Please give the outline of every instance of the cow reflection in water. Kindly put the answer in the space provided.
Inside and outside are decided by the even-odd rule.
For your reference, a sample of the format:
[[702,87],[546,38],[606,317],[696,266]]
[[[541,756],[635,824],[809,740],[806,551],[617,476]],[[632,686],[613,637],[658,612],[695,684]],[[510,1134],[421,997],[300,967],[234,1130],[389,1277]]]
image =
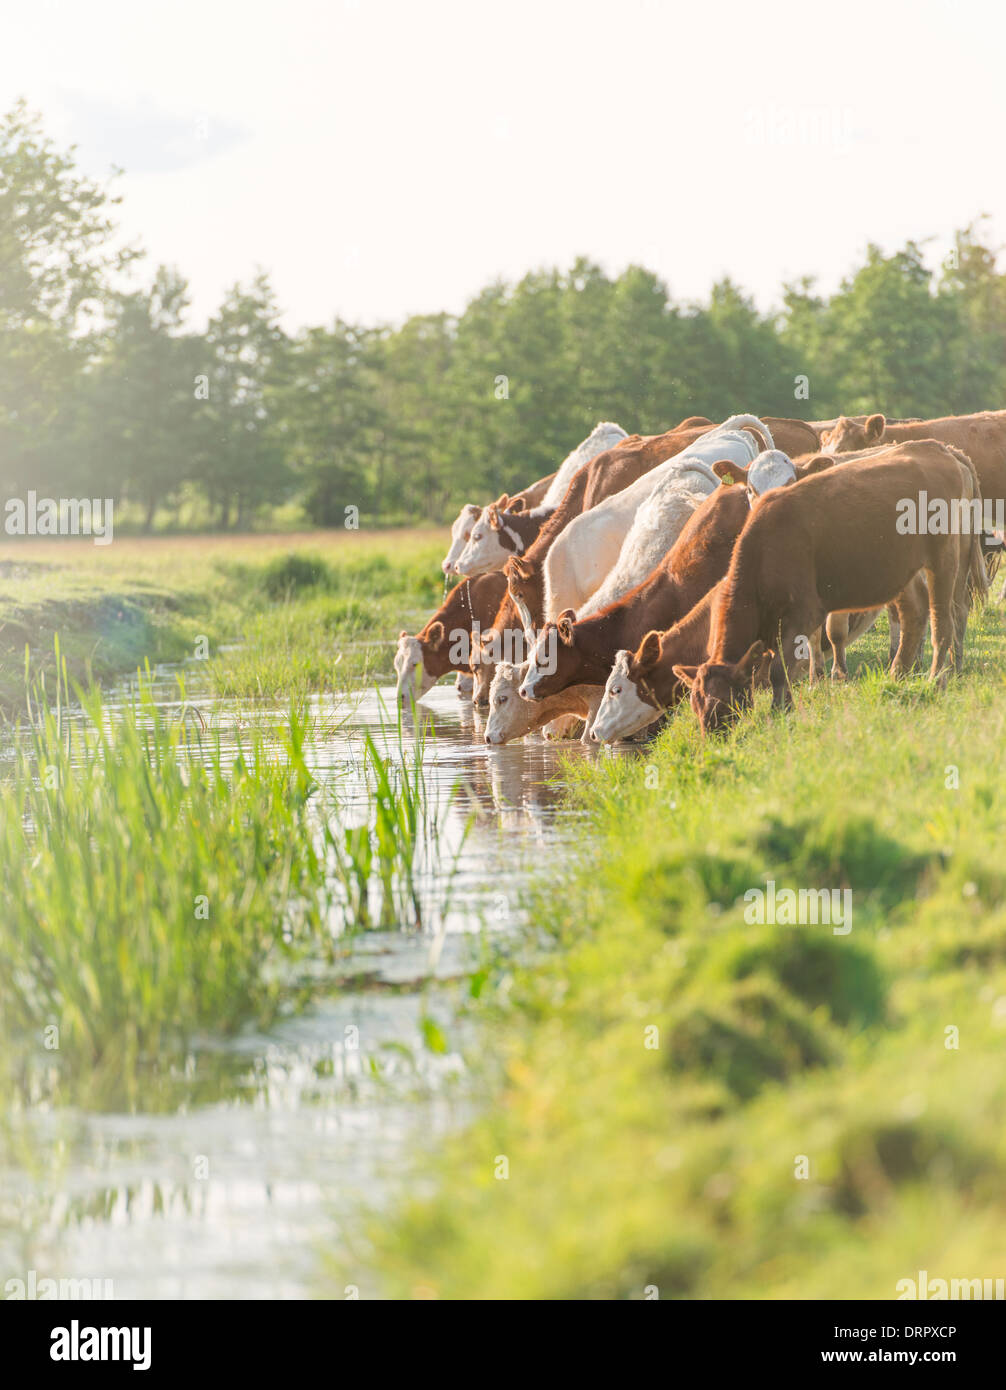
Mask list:
[[646,745],[630,744],[602,751],[597,744],[585,749],[576,739],[552,741],[539,732],[503,746],[490,747],[485,743],[486,713],[459,699],[445,685],[430,701],[402,711],[403,726],[412,730],[417,740],[426,739],[426,758],[436,764],[441,779],[447,783],[457,782],[454,805],[457,812],[474,815],[478,825],[485,827],[495,824],[505,830],[534,830],[536,838],[545,836],[555,820],[566,815],[564,764],[568,758],[625,756],[638,757]]

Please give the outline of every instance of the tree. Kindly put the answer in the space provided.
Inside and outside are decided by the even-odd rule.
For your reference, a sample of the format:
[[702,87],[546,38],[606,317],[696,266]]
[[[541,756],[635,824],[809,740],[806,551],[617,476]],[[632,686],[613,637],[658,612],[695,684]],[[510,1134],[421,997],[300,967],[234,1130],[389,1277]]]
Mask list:
[[306,511],[314,524],[330,526],[344,523],[346,506],[381,508],[383,427],[385,418],[379,396],[377,368],[380,332],[358,328],[337,319],[331,330],[319,328],[306,330],[291,343],[269,399],[278,421],[276,434],[288,464],[302,489]]
[[932,291],[932,274],[923,263],[920,245],[909,241],[903,249],[886,257],[876,245],[868,246],[866,263],[852,276],[843,281],[839,292],[830,300],[827,321],[833,348],[836,393],[844,414],[881,410],[892,416],[938,416],[953,409],[953,358],[959,350],[960,319],[950,296],[938,297]]
[[123,270],[139,253],[133,248],[114,247],[115,226],[108,212],[120,201],[105,188],[78,173],[72,148],[60,152],[42,132],[40,119],[21,101],[0,120],[0,468],[5,486],[18,493],[29,484],[55,488],[63,471],[72,472],[67,405],[76,400],[83,371],[94,349],[94,332],[112,275]]
[[207,450],[202,469],[202,482],[221,527],[246,526],[259,506],[284,499],[293,485],[275,422],[271,421],[266,404],[272,382],[281,380],[288,342],[278,323],[278,311],[268,277],[260,271],[249,286],[233,285],[217,314],[210,320],[204,342],[207,359],[204,369],[208,392],[204,406],[204,420],[207,430]]
[[97,490],[141,503],[146,531],[152,529],[157,508],[174,497],[185,480],[198,471],[197,462],[201,446],[193,369],[198,362],[197,340],[183,333],[184,313],[188,303],[186,283],[176,270],[161,266],[149,290],[118,295],[111,306],[112,320],[105,351],[88,376],[83,408],[86,425],[81,432],[101,460],[100,469],[90,465]]

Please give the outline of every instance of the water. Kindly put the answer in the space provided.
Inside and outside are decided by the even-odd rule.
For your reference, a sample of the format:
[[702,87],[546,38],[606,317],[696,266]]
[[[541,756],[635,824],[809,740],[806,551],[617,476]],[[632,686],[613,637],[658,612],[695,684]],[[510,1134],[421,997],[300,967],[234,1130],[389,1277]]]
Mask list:
[[[34,1117],[32,1170],[1,1175],[9,1199],[27,1214],[31,1234],[0,1279],[36,1277],[110,1279],[114,1298],[299,1298],[318,1292],[318,1257],[342,1251],[363,1207],[378,1208],[413,1180],[415,1158],[470,1114],[473,1103],[461,1054],[468,1040],[456,1015],[459,995],[489,932],[511,931],[519,918],[521,889],[545,859],[559,861],[577,844],[579,818],[563,806],[562,759],[597,755],[533,738],[496,749],[485,745],[470,704],[442,685],[419,706],[430,732],[418,742],[408,720],[404,749],[421,748],[428,794],[438,810],[441,855],[421,882],[426,932],[374,931],[354,941],[339,974],[350,979],[303,1015],[282,1022],[267,1034],[247,1033],[225,1043],[209,1040],[146,1093],[141,1114],[46,1112]],[[321,782],[333,786],[346,817],[365,815],[364,739],[368,731],[382,752],[400,756],[392,688],[314,701],[318,733],[307,760]],[[224,732],[248,723],[248,710],[196,699],[203,715]],[[180,709],[172,673],[160,672],[155,687],[159,704]],[[445,1053],[424,1046],[423,1019],[433,1019],[448,1042]],[[375,1292],[362,1269],[356,1282],[363,1297]],[[258,709],[255,716],[267,725],[283,712]],[[324,1292],[343,1297],[341,1286],[324,1285]]]

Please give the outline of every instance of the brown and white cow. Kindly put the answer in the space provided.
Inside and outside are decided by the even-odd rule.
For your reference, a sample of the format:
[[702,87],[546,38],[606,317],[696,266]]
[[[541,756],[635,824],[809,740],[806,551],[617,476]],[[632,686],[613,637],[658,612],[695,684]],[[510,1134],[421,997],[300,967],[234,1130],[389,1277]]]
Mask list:
[[[893,675],[907,674],[917,657],[928,618],[938,611],[932,671],[941,679],[948,650],[960,664],[969,585],[981,598],[987,589],[976,535],[903,536],[897,528],[897,502],[937,483],[946,497],[972,498],[980,494],[968,458],[933,442],[902,447],[810,478],[799,487],[771,493],[758,503],[737,544],[728,574],[684,619],[666,632],[650,631],[636,652],[619,651],[591,733],[606,743],[638,731],[690,689],[693,707],[710,710],[703,727],[719,727],[748,702],[753,686],[768,680],[770,669],[777,702],[789,700],[789,682],[809,666],[807,637],[822,610],[861,612],[883,604],[858,602],[861,592],[903,585],[893,597],[900,625],[899,649],[891,667]],[[775,634],[773,651],[759,634],[733,657],[744,639],[736,636],[748,623]],[[918,576],[929,562],[939,570],[938,586],[927,589]],[[775,652],[789,655],[785,667]],[[892,463],[891,474],[878,472]]]
[[[569,453],[554,473],[527,488],[512,499],[506,498],[511,508],[528,512],[540,509],[547,514],[554,510],[562,499],[570,482],[580,467],[597,455],[617,446],[628,434],[618,425],[607,420],[597,424],[589,435]],[[452,543],[441,565],[445,575],[457,572],[457,562],[468,545],[473,531],[483,513],[483,509],[472,504],[465,504],[452,526]]]
[[484,731],[485,742],[492,746],[499,746],[524,736],[564,716],[569,716],[587,721],[592,713],[593,688],[573,686],[563,690],[560,695],[533,703],[519,697],[519,688],[527,667],[501,662],[496,668],[491,691],[489,714]]
[[483,625],[491,623],[506,591],[504,575],[498,572],[473,579],[464,579],[451,590],[444,602],[419,633],[413,636],[402,630],[394,659],[399,703],[411,696],[418,700],[450,669],[467,674],[470,669],[473,631],[477,634]]

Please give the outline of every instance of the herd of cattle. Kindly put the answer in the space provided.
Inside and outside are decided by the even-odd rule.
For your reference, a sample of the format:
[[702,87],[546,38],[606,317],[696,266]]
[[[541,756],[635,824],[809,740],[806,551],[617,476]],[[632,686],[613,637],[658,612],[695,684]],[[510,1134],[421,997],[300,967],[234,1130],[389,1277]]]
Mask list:
[[775,704],[788,705],[793,680],[824,675],[826,651],[832,655],[832,680],[846,678],[846,646],[869,629],[886,606],[890,617],[892,675],[918,668],[928,625],[932,642],[931,679],[945,685],[949,669],[961,669],[965,629],[972,601],[984,602],[1002,548],[1006,482],[1006,410],[931,420],[890,420],[881,415],[812,422],[737,414],[719,425],[692,416],[665,434],[643,437],[600,423],[553,474],[485,506],[467,504],[455,520],[443,572],[461,578],[420,632],[400,635],[395,658],[399,700],[422,697],[442,676],[456,670],[458,691],[483,713],[486,742],[500,745],[539,729],[558,737],[583,725],[582,739],[608,743],[637,735],[688,695],[704,732],[719,729],[736,719],[758,687],[771,684]]

